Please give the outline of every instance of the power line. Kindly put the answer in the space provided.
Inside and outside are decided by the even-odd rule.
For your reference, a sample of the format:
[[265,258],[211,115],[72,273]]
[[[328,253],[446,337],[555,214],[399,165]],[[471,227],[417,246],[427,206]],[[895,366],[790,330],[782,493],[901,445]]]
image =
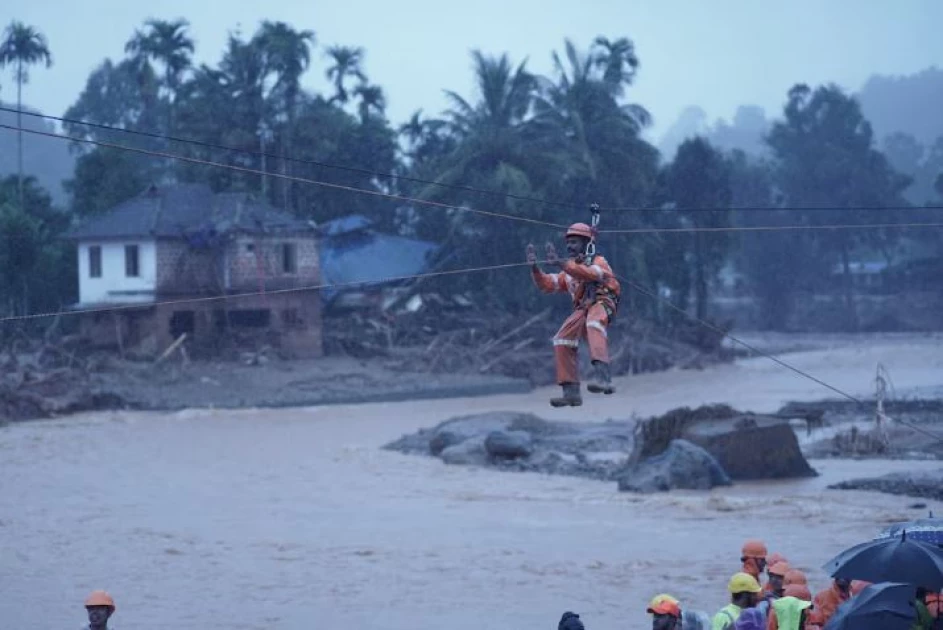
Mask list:
[[851,224],[817,225],[758,226],[714,227],[672,228],[644,228],[600,230],[599,234],[645,234],[658,233],[751,232],[802,231],[865,229],[912,228],[943,227],[943,223],[876,223],[874,224]]
[[66,135],[37,130],[24,129],[0,123],[0,128],[29,133],[54,138],[90,144],[152,156],[243,172],[352,192],[404,202],[407,202],[472,213],[492,217],[563,229],[567,226],[550,222],[518,216],[410,197],[306,178],[277,173],[269,173],[256,169],[184,156],[158,151],[143,149],[86,138],[77,139]]
[[[496,218],[503,218],[559,228],[567,226],[500,213],[479,210],[326,182],[274,173],[270,174],[254,169],[161,152],[142,149],[84,138],[76,139],[64,135],[0,124],[0,128],[86,143],[158,157],[252,173],[381,197],[476,213]],[[241,297],[279,294],[338,287],[367,285],[377,283],[475,272],[531,265],[527,262],[391,277],[366,281],[343,283],[332,283],[294,288],[229,295],[209,296],[151,303],[118,305],[91,309],[81,309],[33,314],[0,318],[1,323],[76,314],[111,312],[167,305],[236,299]],[[827,226],[784,226],[727,228],[719,227],[697,228],[645,228],[601,231],[601,233],[626,234],[643,234],[681,232],[714,232],[836,229],[924,227],[943,227],[942,223],[925,223],[921,224],[866,224]],[[694,316],[648,289],[617,275],[624,282],[636,290],[664,303],[685,316],[710,329],[796,373],[860,405],[865,404],[862,400],[743,341],[711,323]],[[937,440],[943,441],[940,437],[915,425],[898,420],[902,423]]]
[[[654,291],[636,283],[618,274],[613,274],[618,279],[637,291],[660,302],[698,324],[729,339],[755,353],[770,360],[802,377],[814,382],[861,406],[866,406],[865,401],[831,384],[778,358],[774,355],[763,351],[731,334],[726,330],[694,315],[692,315],[685,309],[676,305],[671,301],[659,295]],[[912,423],[896,418],[895,421],[937,441],[943,442],[943,437]]]
[[[130,129],[83,120],[56,116],[7,107],[0,105],[0,110],[38,118],[79,125],[122,133],[187,144],[248,155],[358,173],[382,178],[395,179],[445,188],[494,196],[550,206],[580,210],[586,208],[577,204],[488,190],[460,184],[453,184],[350,166],[335,164],[304,158],[298,158],[245,149],[188,138]],[[643,206],[601,207],[608,212],[630,212],[664,214],[683,212],[726,212],[730,211],[763,212],[788,211],[792,212],[853,211],[894,211],[943,210],[943,205],[921,206],[901,206],[883,205],[868,207],[858,206],[852,207],[756,206],[710,207],[647,207]],[[67,136],[71,140],[79,142],[85,140]],[[269,173],[266,175],[275,176],[279,174]],[[23,128],[27,132],[34,131]]]
[[[134,147],[86,138],[77,139],[66,135],[43,131],[26,129],[0,123],[0,128],[54,138],[84,143],[157,157],[254,174],[368,195],[407,203],[412,203],[453,210],[565,230],[568,226],[561,224],[504,213],[478,209],[400,195],[278,173],[269,173],[256,169]],[[601,230],[600,233],[621,234],[691,233],[698,232],[742,232],[800,230],[806,231],[829,230],[922,227],[943,227],[943,223],[914,223],[910,224],[851,224],[831,226],[827,225],[724,227],[656,228],[642,228],[615,230]]]
[[94,308],[55,311],[6,317],[0,318],[0,324],[4,323],[62,316],[115,312],[162,306],[180,305],[216,301],[225,301],[248,297],[255,297],[304,292],[336,288],[343,288],[416,279],[473,273],[519,267],[532,264],[528,262],[521,262],[468,268],[378,278],[369,280],[319,284],[300,287],[222,295],[207,296],[130,304],[119,304]]
[[741,212],[775,212],[779,211],[792,212],[837,212],[860,211],[892,211],[896,212],[926,210],[943,210],[943,205],[912,206],[906,205],[879,205],[877,206],[853,206],[849,207],[831,206],[810,207],[806,206],[741,206],[719,207],[678,206],[666,207],[645,207],[637,206],[608,208],[603,206],[602,210],[609,212],[640,212],[658,214],[664,214],[682,212],[727,212],[732,211]]
[[12,113],[21,113],[25,115],[106,130],[170,141],[237,153],[281,160],[379,177],[406,181],[445,188],[501,197],[545,205],[574,209],[581,208],[574,204],[487,190],[460,184],[450,184],[408,176],[343,165],[328,163],[316,160],[290,157],[186,138],[118,127],[76,119],[55,116],[0,106],[0,110]]

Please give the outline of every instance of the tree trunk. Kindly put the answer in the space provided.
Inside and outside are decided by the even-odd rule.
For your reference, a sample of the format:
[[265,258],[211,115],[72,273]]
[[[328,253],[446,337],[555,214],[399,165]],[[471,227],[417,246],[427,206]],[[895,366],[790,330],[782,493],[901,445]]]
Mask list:
[[18,138],[18,192],[20,209],[25,212],[24,201],[23,174],[23,137],[21,112],[22,108],[21,94],[23,81],[22,70],[22,60],[20,59],[17,64],[17,116]]
[[268,194],[266,168],[267,168],[266,161],[266,147],[264,135],[264,131],[260,134],[261,172],[262,170],[261,181],[262,198],[268,203]]
[[700,319],[705,319],[707,315],[707,309],[708,291],[703,250],[703,238],[701,233],[695,233],[695,266],[696,316]]
[[293,182],[287,177],[291,177],[292,171],[290,162],[287,158],[291,158],[293,151],[293,141],[295,130],[295,97],[293,96],[288,99],[287,106],[287,131],[285,139],[282,144],[283,172],[286,176],[284,180],[283,195],[284,211],[292,212],[292,192]]
[[854,300],[852,276],[850,266],[850,260],[847,242],[843,239],[841,247],[841,252],[843,268],[843,290],[847,321],[850,332],[857,332],[858,328],[858,320]]

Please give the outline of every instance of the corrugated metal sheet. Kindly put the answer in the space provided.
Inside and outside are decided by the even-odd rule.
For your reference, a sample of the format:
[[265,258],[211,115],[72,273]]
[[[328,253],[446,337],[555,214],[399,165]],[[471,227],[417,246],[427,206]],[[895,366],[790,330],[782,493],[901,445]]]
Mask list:
[[[322,282],[330,283],[370,282],[370,286],[379,286],[386,283],[381,280],[386,278],[419,274],[428,270],[430,257],[440,248],[434,243],[397,236],[380,234],[370,231],[354,234],[323,238],[321,242],[320,253]],[[322,297],[325,303],[330,303],[341,291],[362,290],[364,285],[354,287],[322,290]]]

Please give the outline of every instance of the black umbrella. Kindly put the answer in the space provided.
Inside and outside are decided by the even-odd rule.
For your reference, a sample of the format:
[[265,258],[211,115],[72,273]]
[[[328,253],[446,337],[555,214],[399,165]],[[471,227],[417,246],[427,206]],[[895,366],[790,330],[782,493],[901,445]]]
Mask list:
[[931,517],[904,522],[894,524],[884,529],[874,540],[899,537],[905,530],[908,538],[925,542],[941,547],[943,547],[943,518],[934,518],[931,513]]
[[908,584],[892,583],[880,583],[869,585],[857,595],[841,605],[823,630],[909,630],[915,622],[917,615],[913,602],[916,594],[916,587]]
[[887,582],[896,582],[917,585],[935,591],[943,590],[943,550],[927,543],[910,539],[907,532],[903,532],[899,537],[869,541],[855,546],[843,552],[824,565],[825,570],[836,579],[861,580],[874,583]]

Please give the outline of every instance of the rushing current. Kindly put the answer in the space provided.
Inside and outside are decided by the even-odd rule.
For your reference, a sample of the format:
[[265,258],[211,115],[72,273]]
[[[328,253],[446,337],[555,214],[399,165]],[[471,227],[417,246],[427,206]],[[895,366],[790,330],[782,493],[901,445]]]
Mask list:
[[[820,387],[759,358],[697,372],[673,372],[619,380],[617,396],[588,399],[584,408],[555,413],[546,404],[549,389],[522,396],[277,410],[100,413],[0,427],[0,584],[3,628],[79,628],[85,621],[82,600],[91,589],[105,588],[116,598],[115,628],[215,630],[332,627],[384,630],[510,628],[553,628],[565,609],[580,613],[589,630],[649,628],[644,603],[657,592],[671,592],[687,607],[712,613],[726,602],[725,581],[736,569],[743,539],[758,536],[809,574],[813,589],[827,586],[819,565],[847,546],[874,536],[887,523],[926,514],[909,508],[915,499],[860,492],[825,491],[825,486],[839,479],[940,466],[936,463],[861,461],[812,461],[822,476],[808,480],[740,485],[708,493],[681,492],[645,497],[617,493],[614,483],[447,466],[436,460],[383,451],[378,447],[401,435],[459,414],[502,409],[534,412],[548,418],[599,419],[659,413],[676,406],[722,401],[757,411],[775,410],[784,400],[826,398]],[[943,384],[940,341],[866,348],[849,347],[790,355],[794,363],[854,393],[867,395],[878,360],[891,370],[897,386],[928,387]]]

